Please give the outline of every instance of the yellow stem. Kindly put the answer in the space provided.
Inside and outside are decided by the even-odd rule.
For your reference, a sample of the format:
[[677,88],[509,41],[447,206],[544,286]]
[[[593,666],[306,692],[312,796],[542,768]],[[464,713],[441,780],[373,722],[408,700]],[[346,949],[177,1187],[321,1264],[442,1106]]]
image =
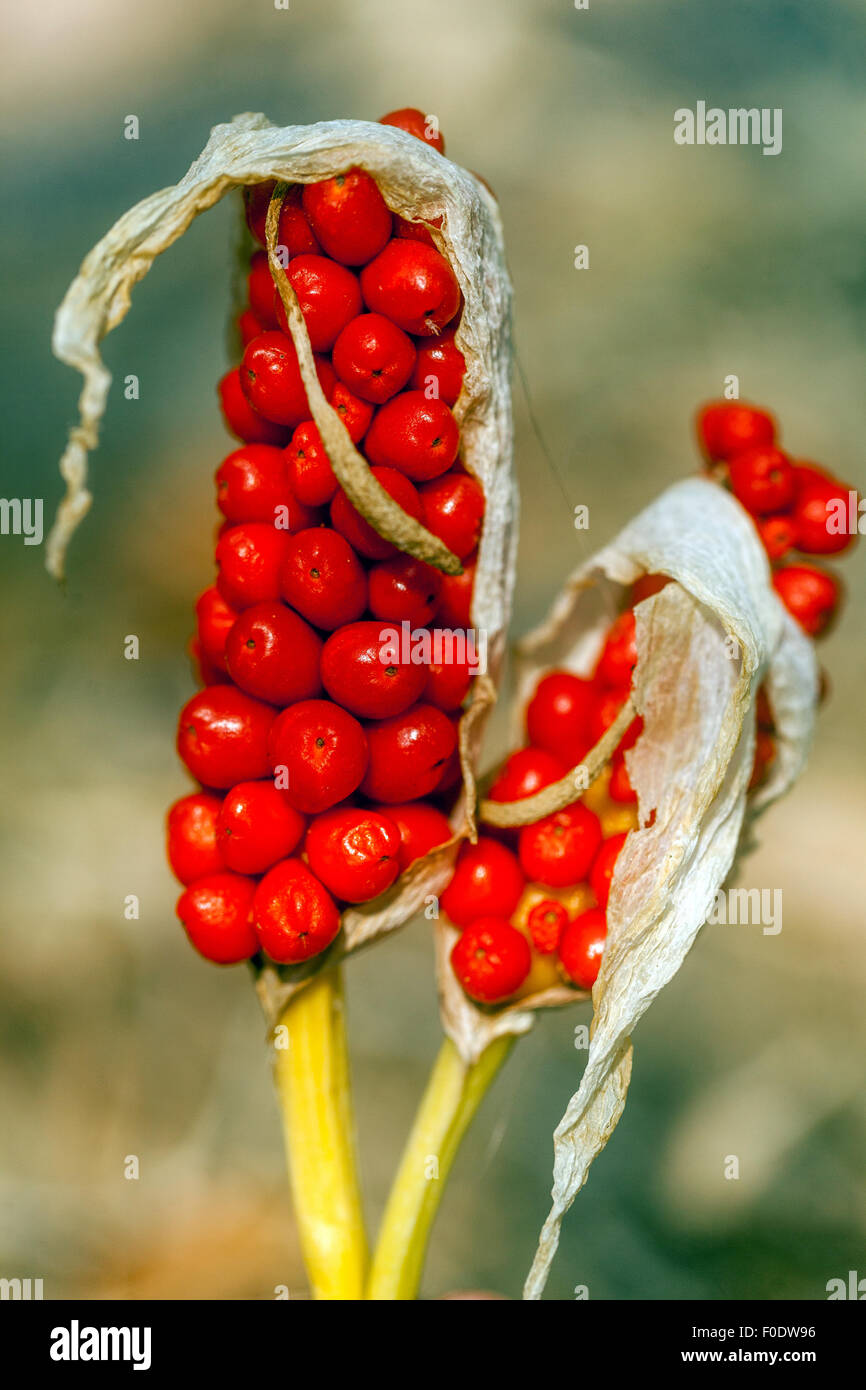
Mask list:
[[483,1097],[516,1040],[509,1036],[495,1039],[472,1066],[465,1065],[450,1038],[444,1041],[424,1094],[389,1197],[373,1259],[367,1297],[372,1300],[414,1300],[421,1278],[428,1237],[450,1169],[463,1137]]
[[290,1178],[303,1255],[314,1299],[354,1300],[363,1298],[368,1254],[356,1165],[341,973],[337,969],[324,971],[290,1000],[280,1017],[275,1034],[275,1082],[282,1115]]

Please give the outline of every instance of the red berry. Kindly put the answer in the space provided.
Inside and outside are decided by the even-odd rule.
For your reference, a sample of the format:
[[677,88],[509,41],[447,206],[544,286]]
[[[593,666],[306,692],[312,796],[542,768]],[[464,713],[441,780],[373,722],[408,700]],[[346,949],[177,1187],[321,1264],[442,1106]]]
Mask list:
[[409,622],[413,628],[423,626],[433,616],[441,585],[441,574],[430,566],[409,556],[399,555],[374,565],[369,572],[369,608],[376,618],[392,623]]
[[274,722],[268,746],[269,763],[276,776],[276,785],[284,788],[291,805],[305,814],[317,814],[354,793],[361,781],[368,763],[368,741],[363,729],[356,719],[339,706],[325,700],[309,700],[293,705],[278,715]]
[[312,507],[323,505],[331,501],[339,485],[332,468],[318,429],[313,420],[308,420],[298,426],[285,453],[288,475],[293,492],[300,502]]
[[[435,243],[429,228],[425,223],[409,221],[394,213],[393,219],[392,236],[396,238],[415,240],[435,248]],[[441,219],[437,219],[436,224],[441,226]]]
[[488,792],[489,799],[500,802],[510,802],[526,798],[563,778],[569,770],[569,766],[549,752],[539,748],[527,747],[510,755]]
[[242,781],[261,779],[268,773],[268,738],[276,713],[271,707],[248,696],[230,685],[216,685],[198,693],[187,702],[180,714],[177,739],[178,753],[194,777],[206,787],[228,788]]
[[424,519],[427,529],[439,538],[458,558],[463,559],[477,547],[480,539],[485,507],[484,491],[475,478],[465,472],[451,471],[442,476],[426,483],[419,489],[424,507]]
[[206,875],[222,872],[225,867],[217,845],[217,820],[221,805],[221,798],[206,792],[196,792],[180,799],[170,808],[167,819],[167,853],[172,870],[181,883],[188,884]]
[[362,265],[378,254],[388,240],[391,232],[391,215],[374,180],[361,169],[355,168],[326,180],[306,185],[302,197],[302,206],[312,229],[325,253],[345,265]]
[[448,713],[461,707],[468,693],[476,669],[467,661],[460,662],[432,663],[427,667],[427,678],[422,698],[427,703],[431,704]]
[[267,601],[246,609],[233,626],[226,643],[226,660],[229,673],[238,686],[249,694],[280,707],[317,696],[322,688],[318,671],[323,642],[307,623],[283,603]]
[[399,853],[399,872],[403,872],[416,860],[425,856],[434,848],[449,841],[453,835],[446,816],[434,807],[419,801],[412,801],[406,803],[377,806],[371,808],[385,815],[397,826],[401,841]]
[[259,944],[271,959],[278,963],[299,963],[321,953],[336,937],[340,928],[340,915],[330,895],[324,886],[299,858],[290,858],[282,861],[269,870],[256,889],[253,904],[254,925]]
[[277,319],[274,306],[275,290],[266,251],[258,251],[251,257],[251,266],[248,278],[248,298],[251,311],[261,323],[265,331],[277,327]]
[[460,394],[465,374],[465,359],[462,353],[455,345],[453,329],[438,336],[424,341],[418,346],[414,369],[410,380],[413,388],[423,391],[428,399],[440,399],[450,406],[454,406]]
[[364,400],[377,405],[383,404],[406,385],[415,363],[416,353],[411,339],[391,321],[379,314],[365,313],[358,316],[345,326],[334,344],[332,362],[338,378],[353,392]]
[[611,799],[619,803],[628,804],[633,804],[637,802],[637,795],[631,783],[622,752],[618,751],[611,760],[611,774],[608,786],[608,792]]
[[216,472],[217,500],[221,512],[230,522],[274,522],[277,507],[292,505],[284,452],[272,445],[248,444],[228,455]]
[[[280,210],[276,240],[277,249],[282,248],[287,258],[310,254],[319,254],[321,249],[312,231],[301,205],[302,186],[294,184],[285,197]],[[245,189],[247,223],[254,237],[264,247],[266,243],[266,220],[269,202],[275,186],[273,180],[265,184],[255,185]]]
[[612,877],[617,859],[627,837],[627,832],[611,835],[603,842],[593,862],[589,875],[589,883],[600,908],[607,909]]
[[527,709],[527,733],[532,743],[566,763],[569,768],[577,765],[585,754],[593,745],[593,724],[598,690],[593,682],[564,671],[551,671],[540,681]]
[[463,770],[459,744],[461,711],[447,713],[454,735],[454,745],[451,753],[443,766],[439,779],[436,783],[434,790],[438,797],[463,783]]
[[614,688],[600,687],[598,692],[596,705],[590,721],[590,734],[593,745],[598,742],[615,721],[630,693],[629,688]]
[[779,513],[756,519],[756,525],[766,552],[771,561],[779,561],[797,542],[797,529],[791,516],[783,513]]
[[465,992],[478,1003],[499,1003],[514,994],[528,976],[531,965],[531,950],[526,938],[502,916],[482,916],[466,928],[452,950],[451,963],[455,975]]
[[498,840],[481,835],[475,845],[465,842],[460,848],[453,877],[441,896],[441,909],[455,926],[464,927],[479,917],[489,915],[509,917],[517,906],[525,885],[525,879],[516,855]]
[[445,141],[439,130],[437,118],[426,115],[417,108],[406,107],[393,111],[382,117],[379,123],[396,127],[403,130],[430,145],[441,153],[445,154]]
[[459,629],[466,629],[472,626],[471,610],[477,561],[477,552],[463,559],[463,572],[459,575],[442,575],[440,596],[436,612],[437,621],[442,628]]
[[419,336],[434,336],[452,320],[460,307],[460,289],[451,267],[439,251],[418,241],[394,238],[361,273],[361,288],[367,307],[374,312],[384,314],[406,332]]
[[642,575],[632,584],[629,603],[633,607],[659,592],[670,583],[673,582],[669,576],[659,573],[647,573]]
[[194,636],[189,639],[187,646],[187,650],[191,661],[193,677],[198,683],[205,686],[229,682],[230,678],[224,668],[213,663],[203,652],[198,637]]
[[312,871],[338,899],[352,903],[362,903],[377,897],[389,888],[398,875],[401,840],[399,829],[393,820],[380,812],[355,808],[337,808],[314,818],[307,832],[304,848]]
[[251,523],[232,527],[221,536],[216,548],[216,559],[219,571],[217,586],[224,599],[236,609],[241,610],[263,601],[277,599],[280,594],[280,574],[288,550],[289,533],[264,523]]
[[[310,417],[310,411],[293,340],[287,335],[278,331],[269,331],[262,334],[246,346],[240,368],[240,380],[245,395],[252,407],[269,421],[294,428]],[[323,391],[332,374],[330,365],[322,359],[317,359],[317,370]],[[282,432],[279,440],[266,442],[284,442],[286,436]]]
[[833,575],[812,565],[791,565],[778,569],[773,576],[773,585],[782,601],[792,615],[810,636],[817,637],[826,629],[837,607],[841,593],[840,584]]
[[533,906],[528,915],[527,925],[535,948],[543,954],[552,954],[557,950],[562,933],[569,920],[567,909],[561,902],[553,899],[544,899]]
[[367,575],[351,547],[341,534],[329,528],[321,527],[303,531],[290,539],[281,575],[282,595],[286,601],[316,627],[331,631],[358,619],[367,607]]
[[[339,488],[331,505],[330,516],[333,527],[347,540],[354,550],[366,558],[376,560],[385,559],[400,553],[396,547],[382,538],[349,501],[343,490]],[[423,505],[416,489],[406,476],[394,469],[373,467],[370,471],[372,475],[392,498],[414,519],[423,521]]]
[[635,631],[635,617],[632,609],[626,609],[614,622],[610,628],[596,666],[595,677],[601,684],[619,688],[628,688],[631,683],[633,670],[638,658]]
[[848,531],[848,518],[849,488],[830,478],[810,477],[798,486],[791,519],[796,535],[796,548],[808,554],[828,554],[840,552],[853,543],[856,536]]
[[590,908],[568,923],[562,934],[559,946],[559,959],[566,973],[574,983],[583,989],[590,990],[597,979],[605,944],[607,931],[606,914],[602,908]]
[[737,401],[726,402],[713,402],[700,410],[697,417],[697,430],[699,443],[706,457],[711,460],[723,460],[732,458],[737,452],[754,447],[768,447],[773,445],[776,431],[775,422],[770,414]]
[[[323,352],[331,349],[345,326],[361,312],[362,304],[360,289],[357,277],[343,266],[321,255],[303,255],[291,260],[286,274],[296,294],[313,350]],[[289,332],[285,310],[278,292],[274,289],[272,296],[274,316],[283,332]]]
[[732,488],[735,495],[744,507],[754,515],[763,515],[788,508],[794,498],[794,474],[790,461],[782,451],[768,446],[759,446],[739,452],[729,462],[729,474]]
[[393,661],[387,648],[394,635],[377,620],[348,624],[332,634],[325,643],[321,659],[321,679],[330,697],[354,714],[366,718],[382,719],[401,714],[418,700],[426,682],[426,667],[420,663]]
[[176,910],[192,945],[206,959],[219,964],[237,964],[258,953],[259,944],[252,925],[252,905],[256,885],[252,879],[229,872],[218,872],[206,876],[191,884],[179,898]]
[[264,326],[250,309],[246,309],[238,316],[238,330],[243,346],[245,346],[262,332],[266,330]]
[[226,603],[216,587],[212,586],[204,591],[196,601],[197,628],[201,654],[208,662],[221,670],[225,670],[225,647],[228,634],[238,616],[238,611]]
[[359,444],[369,429],[374,413],[373,407],[359,396],[354,394],[343,382],[336,380],[325,394],[329,403],[339,416],[353,443]]
[[240,369],[236,368],[226,374],[219,383],[218,390],[222,412],[227,429],[239,440],[254,443],[284,445],[288,439],[286,429],[259,414],[250,403],[242,389]]
[[372,800],[389,803],[427,796],[440,781],[444,767],[456,746],[456,735],[451,722],[444,713],[427,704],[419,703],[399,715],[366,726],[369,749],[369,764],[361,785],[362,792]]
[[236,872],[253,875],[262,873],[294,850],[304,833],[307,822],[290,804],[284,792],[277,789],[271,780],[241,782],[228,792],[222,805],[217,826],[218,843],[225,865]]
[[601,842],[601,827],[597,816],[581,803],[577,802],[531,825],[523,827],[519,836],[518,850],[521,866],[529,879],[555,887],[574,886],[585,879]]

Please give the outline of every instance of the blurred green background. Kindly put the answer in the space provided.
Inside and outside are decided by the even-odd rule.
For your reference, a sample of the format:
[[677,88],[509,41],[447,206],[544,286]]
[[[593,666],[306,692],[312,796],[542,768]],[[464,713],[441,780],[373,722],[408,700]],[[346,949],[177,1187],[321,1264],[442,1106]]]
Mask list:
[[[44,496],[47,521],[61,492],[55,464],[74,416],[79,380],[50,356],[51,317],[84,254],[129,205],[181,176],[215,123],[247,109],[293,124],[417,105],[439,116],[452,157],[487,176],[501,202],[516,293],[517,459],[524,499],[515,634],[540,617],[564,575],[661,488],[696,468],[690,413],[736,372],[743,395],[779,412],[787,446],[863,486],[863,352],[866,327],[866,192],[862,178],[866,12],[852,0],[709,3],[623,0],[577,12],[567,0],[348,0],[189,4],[49,0],[5,12],[3,111],[3,496]],[[0,1275],[43,1277],[46,1297],[270,1298],[277,1283],[304,1297],[260,1014],[245,972],[211,969],[191,953],[172,914],[176,890],[163,860],[163,811],[187,785],[172,748],[177,710],[192,690],[185,652],[193,599],[212,574],[213,471],[228,448],[213,393],[223,369],[232,210],[225,204],[197,222],[137,289],[129,318],[104,346],[115,380],[138,373],[142,399],[126,402],[116,384],[92,472],[95,507],[73,543],[64,593],[43,572],[43,550],[3,536],[3,860]],[[587,1284],[592,1298],[824,1298],[827,1279],[866,1269],[863,887],[864,790],[864,562],[862,546],[844,566],[850,606],[822,653],[833,679],[811,766],[799,789],[766,817],[741,883],[783,889],[784,931],[708,927],[682,972],[640,1025],[627,1113],[569,1217],[548,1295],[561,1299]],[[484,1286],[517,1297],[548,1206],[553,1131],[584,1063],[571,1041],[579,1012],[544,1017],[503,1071],[460,1157],[435,1232],[423,1293]],[[438,1037],[428,924],[419,922],[348,970],[363,1170],[371,1218],[376,1220]],[[672,139],[674,109],[696,103],[784,108],[784,150],[774,159],[753,148],[677,148]],[[590,506],[589,535],[572,530],[571,507]],[[140,636],[141,661],[123,660],[125,634]],[[124,921],[123,898],[140,895],[141,921]],[[740,1156],[740,1181],[723,1180],[725,1155]],[[575,244],[589,244],[590,270],[573,269]],[[141,139],[123,140],[125,115],[140,117]],[[128,1154],[140,1157],[140,1180],[123,1178]],[[494,729],[490,759],[506,747]]]

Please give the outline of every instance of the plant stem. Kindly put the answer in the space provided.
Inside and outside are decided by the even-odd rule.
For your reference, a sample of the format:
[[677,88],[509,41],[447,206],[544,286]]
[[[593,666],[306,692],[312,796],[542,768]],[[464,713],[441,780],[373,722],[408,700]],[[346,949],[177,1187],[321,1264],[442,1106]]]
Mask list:
[[417,1296],[429,1234],[453,1160],[471,1120],[487,1090],[510,1051],[514,1036],[496,1038],[472,1066],[465,1065],[450,1038],[444,1040],[420,1105],[386,1207],[374,1256],[367,1295],[370,1300],[412,1300]]
[[278,1022],[275,1043],[275,1082],[282,1116],[291,1185],[304,1259],[314,1299],[336,1300],[363,1299],[368,1253],[356,1167],[342,979],[339,969],[325,970],[289,1001]]

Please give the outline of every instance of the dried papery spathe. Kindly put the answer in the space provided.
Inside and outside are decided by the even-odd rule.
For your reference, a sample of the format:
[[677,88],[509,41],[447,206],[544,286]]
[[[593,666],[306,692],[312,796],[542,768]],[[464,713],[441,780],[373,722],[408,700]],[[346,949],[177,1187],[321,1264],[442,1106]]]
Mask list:
[[[591,671],[611,616],[641,573],[665,573],[676,581],[635,607],[638,662],[633,685],[633,703],[644,721],[644,733],[625,758],[638,799],[639,828],[630,834],[618,859],[608,906],[608,940],[593,994],[594,1016],[584,1077],[554,1135],[553,1202],[523,1296],[540,1299],[558,1241],[561,1221],[615,1127],[624,1106],[632,1062],[631,1031],[656,995],[678,970],[746,841],[752,816],[789,788],[803,767],[810,741],[819,680],[812,646],[783,608],[772,589],[766,558],[753,525],[735,500],[709,480],[691,479],[668,489],[612,542],[571,576],[544,623],[521,644],[520,710],[542,672],[556,665],[586,676]],[[480,1011],[464,996],[447,963],[453,929],[441,923],[438,943],[443,1023],[467,1063],[473,1061],[495,1035],[527,1031],[536,1009],[583,996],[555,989],[499,1011]],[[767,782],[746,800],[755,744],[755,704],[758,687],[765,680],[776,725],[777,757]]]
[[[47,566],[61,578],[68,541],[90,506],[86,456],[96,446],[111,380],[99,353],[99,342],[126,317],[134,285],[145,275],[156,257],[184,233],[195,217],[238,187],[273,180],[283,183],[313,182],[357,166],[372,174],[390,208],[404,218],[438,223],[430,233],[453,267],[465,301],[455,339],[466,360],[465,384],[453,410],[461,431],[461,458],[485,491],[485,512],[472,605],[472,623],[486,637],[487,673],[475,677],[471,704],[459,727],[464,790],[452,820],[454,840],[413,864],[386,895],[343,914],[343,933],[334,949],[309,967],[264,967],[258,974],[258,987],[266,1012],[272,1019],[316,968],[403,924],[447,883],[459,839],[475,833],[476,796],[474,774],[485,717],[494,702],[510,613],[516,550],[516,514],[510,386],[510,284],[505,266],[502,229],[495,200],[478,179],[421,141],[396,128],[367,122],[340,120],[303,127],[276,128],[260,114],[246,114],[214,129],[205,149],[178,184],[154,194],[126,213],[86,258],[56,315],[53,352],[84,375],[79,422],[72,430],[60,466],[68,488],[47,544]],[[290,287],[284,299],[314,417],[336,472],[355,501],[363,486],[358,459],[334,410],[325,402],[313,371],[308,337]],[[368,519],[399,546],[451,571],[459,567],[435,538],[385,497],[378,497],[380,520]],[[383,491],[370,479],[371,495]]]

